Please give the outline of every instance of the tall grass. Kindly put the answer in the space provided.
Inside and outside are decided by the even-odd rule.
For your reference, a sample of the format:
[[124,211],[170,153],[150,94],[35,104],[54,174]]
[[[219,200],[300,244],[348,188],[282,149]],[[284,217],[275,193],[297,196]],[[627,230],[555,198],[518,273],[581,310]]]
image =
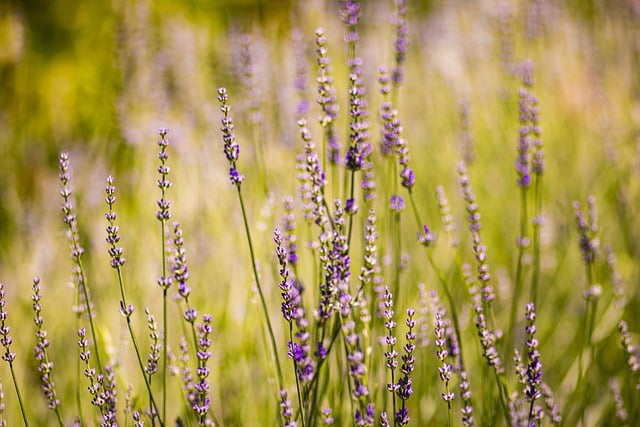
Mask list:
[[[120,81],[113,85],[89,78],[91,90],[108,91],[113,114],[100,115],[88,142],[80,143],[85,115],[71,103],[58,124],[40,118],[54,139],[39,155],[29,139],[42,136],[25,115],[8,113],[7,154],[0,161],[8,185],[1,189],[4,244],[0,250],[0,338],[5,363],[0,368],[0,425],[277,425],[281,426],[372,425],[632,425],[638,413],[637,292],[640,229],[634,215],[640,197],[637,129],[639,47],[627,42],[640,21],[640,14],[630,2],[593,14],[587,9],[541,1],[512,2],[498,10],[489,4],[428,3],[397,0],[385,2],[319,2],[316,9],[298,3],[285,11],[274,6],[259,21],[230,4],[225,15],[214,7],[202,14],[163,3],[114,4],[106,13],[114,34],[110,48]],[[7,18],[14,38],[34,24],[17,14]],[[66,72],[45,67],[43,75],[60,79]],[[28,174],[19,165],[32,157],[35,163]],[[30,45],[15,48],[31,59]]]

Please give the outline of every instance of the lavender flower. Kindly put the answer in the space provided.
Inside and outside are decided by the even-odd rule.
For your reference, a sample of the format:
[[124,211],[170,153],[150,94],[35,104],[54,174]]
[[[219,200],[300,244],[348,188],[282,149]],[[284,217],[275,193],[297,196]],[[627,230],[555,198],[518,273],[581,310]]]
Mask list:
[[38,365],[37,369],[40,375],[41,387],[45,397],[48,403],[48,407],[56,412],[60,424],[63,424],[58,409],[60,401],[57,397],[55,389],[55,384],[52,377],[53,363],[49,359],[48,354],[48,350],[50,343],[47,337],[47,332],[44,328],[44,320],[42,316],[42,312],[40,288],[40,281],[39,277],[35,277],[33,281],[32,307],[34,311],[34,321],[36,328],[35,359]]
[[562,421],[562,416],[561,418],[560,412],[555,402],[554,395],[550,387],[543,381],[540,385],[542,396],[544,400],[545,406],[545,412],[549,418],[550,422],[555,425],[560,425]]
[[[527,322],[526,330],[527,338],[526,343],[528,360],[528,364],[526,372],[526,376],[527,382],[524,391],[527,400],[531,402],[531,411],[533,411],[533,407],[535,400],[541,397],[540,386],[542,378],[542,365],[540,361],[540,355],[538,349],[538,341],[535,335],[537,330],[535,323],[536,317],[534,304],[530,303],[526,305],[525,315]],[[530,411],[530,418],[532,414]]]
[[624,402],[621,393],[619,380],[617,378],[613,378],[609,380],[609,388],[612,394],[615,405],[615,412],[616,416],[620,422],[626,425],[628,421],[629,417],[627,410],[625,408]]
[[365,227],[364,245],[363,264],[359,278],[362,283],[361,287],[364,288],[373,283],[374,278],[379,272],[379,268],[377,256],[377,247],[376,243],[378,239],[379,235],[376,228],[376,217],[375,210],[371,208],[367,217]]
[[395,0],[394,18],[396,27],[396,37],[394,42],[395,60],[395,66],[392,72],[392,80],[397,87],[404,81],[404,71],[403,67],[406,57],[409,44],[408,37],[408,24],[407,15],[408,9],[406,0]]
[[147,367],[145,368],[145,372],[150,376],[157,372],[158,366],[158,362],[160,357],[161,345],[159,341],[161,337],[155,317],[153,316],[148,308],[145,308],[146,319],[149,331],[149,336],[151,340],[150,349],[148,357]]
[[298,262],[297,245],[297,238],[294,233],[296,225],[295,222],[295,216],[293,212],[293,197],[288,196],[283,199],[283,205],[285,213],[282,220],[283,226],[283,241],[288,254],[288,263],[295,267]]
[[177,284],[178,288],[178,294],[188,303],[188,299],[191,293],[191,289],[188,285],[187,282],[189,278],[189,272],[187,264],[186,252],[184,245],[183,232],[178,222],[173,222],[173,242],[175,250],[172,268],[173,270],[173,278]]
[[306,120],[302,119],[298,121],[298,123],[301,137],[304,143],[304,148],[305,152],[304,159],[304,173],[301,177],[306,183],[305,190],[308,192],[307,199],[311,207],[310,215],[316,224],[324,228],[325,224],[329,221],[328,213],[325,205],[324,192],[324,188],[326,184],[326,175],[321,165],[310,134],[306,126]]
[[361,15],[359,2],[352,0],[340,0],[340,17],[342,21],[347,27],[347,33],[344,38],[345,41],[349,43],[355,43],[358,39],[358,35],[355,29]]
[[230,107],[228,104],[228,96],[226,88],[218,88],[218,100],[220,104],[220,111],[224,114],[221,120],[222,126],[221,130],[224,144],[223,151],[229,163],[230,167],[229,171],[231,183],[239,189],[244,178],[236,169],[236,163],[238,160],[240,151],[240,147],[235,138],[233,121],[230,115]]
[[182,385],[188,403],[193,409],[197,404],[197,394],[192,370],[189,362],[190,358],[189,353],[189,347],[185,337],[181,335],[179,345],[180,353],[179,357],[180,369],[180,378]]
[[168,129],[163,128],[159,130],[160,140],[158,140],[158,145],[160,149],[158,156],[160,163],[157,170],[161,177],[157,181],[157,185],[161,191],[161,198],[157,202],[159,210],[157,211],[156,216],[158,220],[163,221],[170,219],[171,215],[170,209],[171,203],[165,199],[165,193],[167,189],[171,187],[172,183],[167,178],[170,169],[166,164],[168,157],[167,148],[169,144],[169,140],[165,138],[168,133]]
[[196,356],[197,356],[197,372],[198,381],[194,387],[196,394],[196,399],[192,402],[194,413],[198,416],[200,425],[207,425],[209,407],[210,403],[210,399],[208,395],[210,386],[208,381],[209,371],[207,363],[211,355],[210,349],[212,328],[211,323],[212,319],[210,315],[204,314],[202,323],[198,325],[198,336]]
[[447,403],[449,414],[451,410],[451,403],[454,398],[454,393],[450,391],[449,387],[452,377],[452,367],[447,361],[449,354],[447,347],[446,324],[445,317],[446,313],[444,308],[440,303],[437,293],[433,290],[431,294],[433,303],[435,344],[437,349],[436,354],[440,362],[440,366],[438,369],[440,378],[445,387],[445,393],[442,394],[442,399]]
[[459,239],[457,233],[456,227],[446,195],[443,186],[436,186],[436,197],[438,204],[442,225],[449,238],[449,245],[454,248],[459,247]]
[[495,299],[493,288],[490,282],[491,276],[489,272],[489,266],[487,262],[486,248],[482,241],[480,234],[480,230],[481,226],[480,221],[481,216],[478,210],[478,206],[468,177],[465,164],[462,161],[459,165],[458,171],[460,178],[460,186],[465,201],[467,213],[467,220],[469,224],[469,228],[472,234],[473,250],[478,266],[477,268],[478,278],[481,284],[482,300],[489,304]]
[[636,383],[636,388],[640,388],[640,348],[632,342],[627,323],[622,319],[618,324],[618,328],[621,339],[622,348],[627,359],[627,364],[629,371],[635,379]]
[[293,415],[293,410],[291,405],[291,401],[288,398],[288,392],[283,388],[280,392],[280,401],[281,415],[284,422],[284,427],[297,427],[297,422],[292,419]]
[[462,413],[462,423],[464,427],[470,427],[475,425],[473,414],[474,409],[472,404],[471,397],[472,396],[471,391],[470,384],[467,372],[465,370],[461,370],[459,374],[460,378],[460,382],[459,386],[460,390],[460,396],[462,400],[461,415]]
[[403,211],[405,207],[405,202],[403,197],[399,195],[393,195],[391,196],[390,201],[390,209],[396,213],[399,213]]
[[294,28],[291,35],[293,51],[294,53],[295,69],[293,86],[298,95],[299,99],[296,110],[299,119],[309,111],[309,102],[307,98],[307,76],[308,72],[307,65],[307,54],[303,37],[303,31],[298,28]]
[[326,407],[321,410],[322,416],[321,421],[324,425],[329,426],[334,424],[334,419],[332,416],[332,412],[331,408],[327,407]]
[[396,382],[395,375],[398,365],[398,353],[395,349],[396,339],[395,334],[396,323],[394,320],[394,305],[393,296],[388,287],[385,287],[384,294],[384,307],[383,316],[385,328],[387,329],[387,336],[381,339],[382,343],[386,345],[386,350],[384,354],[386,361],[385,365],[390,372],[391,381],[387,385],[387,391],[392,394],[393,410],[394,416],[396,416],[396,392],[398,391],[399,387]]
[[10,334],[11,328],[6,325],[7,313],[5,309],[6,302],[5,297],[4,284],[0,282],[0,343],[5,348],[5,352],[1,358],[11,365],[16,357],[15,353],[11,352],[10,347],[13,341]]
[[406,407],[406,402],[413,393],[413,387],[411,375],[414,369],[415,357],[413,354],[415,350],[416,333],[414,331],[417,322],[414,320],[415,310],[411,308],[406,310],[407,315],[406,324],[408,330],[405,335],[406,342],[403,347],[404,353],[401,357],[402,363],[400,370],[402,377],[398,379],[397,388],[396,392],[402,403],[401,407],[396,414],[396,422],[400,425],[407,425],[410,419],[408,410]]
[[597,217],[595,207],[595,198],[592,196],[588,196],[588,216],[586,219],[579,202],[575,201],[573,203],[577,228],[579,233],[579,246],[582,254],[582,258],[586,265],[594,262],[599,245],[599,241],[595,235],[598,230]]
[[322,114],[320,118],[320,123],[324,130],[326,139],[328,143],[328,148],[327,155],[330,163],[335,164],[339,163],[340,159],[340,146],[334,124],[335,120],[338,116],[338,107],[335,88],[333,84],[332,72],[326,44],[326,37],[323,28],[317,28],[315,32],[316,38],[316,45],[317,61],[319,68],[319,74],[317,78],[317,89],[318,95],[317,102],[321,108]]
[[119,231],[119,227],[115,225],[116,214],[113,210],[113,206],[116,200],[115,193],[116,189],[114,185],[114,180],[111,175],[107,177],[106,194],[106,198],[105,200],[110,211],[105,214],[105,216],[109,224],[106,229],[107,233],[107,237],[106,241],[110,245],[109,252],[111,259],[110,265],[114,268],[118,268],[123,266],[125,262],[125,258],[122,256],[123,252],[122,248],[117,246],[120,240]]

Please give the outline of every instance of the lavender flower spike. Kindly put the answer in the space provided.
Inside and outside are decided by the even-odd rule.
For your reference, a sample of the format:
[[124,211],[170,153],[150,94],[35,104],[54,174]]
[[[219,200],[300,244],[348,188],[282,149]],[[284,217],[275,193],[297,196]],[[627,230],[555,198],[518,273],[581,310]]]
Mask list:
[[47,350],[50,343],[47,337],[47,331],[43,328],[44,322],[41,311],[42,307],[40,303],[41,298],[40,291],[40,279],[36,276],[33,281],[32,307],[34,311],[34,322],[36,326],[36,335],[35,358],[38,364],[38,371],[40,375],[41,386],[48,403],[48,407],[56,412],[60,425],[63,425],[58,408],[60,405],[60,401],[57,397],[55,389],[55,384],[51,375],[53,367],[53,363],[49,359]]
[[245,177],[236,170],[236,163],[239,157],[240,147],[235,138],[233,121],[230,115],[230,107],[228,104],[228,96],[226,88],[218,88],[218,100],[220,104],[220,111],[224,114],[221,120],[222,126],[221,130],[223,135],[224,151],[225,155],[230,165],[229,171],[231,183],[239,188]]

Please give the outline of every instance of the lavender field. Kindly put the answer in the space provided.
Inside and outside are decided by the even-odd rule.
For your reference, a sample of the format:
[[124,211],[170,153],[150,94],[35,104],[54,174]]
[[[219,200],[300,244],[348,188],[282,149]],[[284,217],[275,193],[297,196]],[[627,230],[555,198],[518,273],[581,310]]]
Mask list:
[[640,416],[640,219],[640,2],[633,0],[536,0],[200,1],[103,0],[91,5],[66,1],[29,0],[0,6],[0,426],[140,426],[634,426]]

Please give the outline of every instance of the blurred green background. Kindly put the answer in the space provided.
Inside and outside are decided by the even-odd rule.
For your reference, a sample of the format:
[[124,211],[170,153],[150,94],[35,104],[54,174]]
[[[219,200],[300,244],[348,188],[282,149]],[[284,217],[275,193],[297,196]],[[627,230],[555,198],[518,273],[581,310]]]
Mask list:
[[[159,296],[155,284],[159,269],[160,240],[154,215],[157,128],[169,127],[173,214],[185,229],[196,307],[215,316],[215,408],[230,425],[260,425],[260,417],[276,408],[269,390],[254,379],[267,376],[268,366],[237,204],[221,151],[216,87],[228,86],[242,152],[241,161],[263,274],[271,285],[271,306],[276,316],[279,296],[274,287],[271,231],[280,219],[282,196],[296,192],[295,156],[302,148],[296,136],[296,101],[302,95],[313,104],[307,120],[318,138],[313,30],[318,26],[326,27],[341,109],[338,128],[346,130],[346,47],[335,1],[3,1],[0,6],[0,280],[5,282],[20,361],[28,359],[31,346],[29,283],[34,274],[43,277],[45,316],[50,325],[54,354],[73,345],[69,256],[59,209],[57,155],[64,150],[71,153],[81,232],[102,331],[116,355],[124,338],[115,284],[104,242],[104,185],[107,174],[114,174],[118,188],[118,210],[127,264],[124,271],[138,311],[138,326],[144,331],[143,306],[159,307]],[[447,189],[461,233],[465,229],[463,204],[458,195],[455,166],[463,156],[461,105],[468,104],[475,157],[469,169],[483,213],[485,236],[495,268],[501,301],[508,308],[519,216],[514,167],[517,136],[517,92],[520,84],[512,68],[529,58],[534,64],[547,162],[545,178],[544,281],[548,285],[539,317],[550,319],[542,328],[547,349],[562,348],[579,322],[583,279],[570,202],[597,195],[603,242],[613,246],[626,286],[630,308],[639,306],[635,288],[639,281],[640,225],[637,219],[640,194],[640,3],[634,0],[588,1],[424,1],[410,1],[410,47],[399,107],[418,178],[416,192],[430,224],[439,224],[433,191],[439,183]],[[392,1],[362,1],[360,53],[364,59],[374,146],[378,140],[376,73],[380,65],[390,66],[393,56]],[[264,182],[258,182],[250,116],[250,93],[242,82],[240,37],[247,33],[252,40],[268,170]],[[565,376],[576,356],[569,350],[548,354],[549,380],[562,394],[572,383]],[[293,89],[296,49],[291,36],[299,28],[306,46],[307,92],[301,95]],[[412,263],[404,277],[409,287],[401,306],[415,299],[417,281],[435,284],[433,274],[420,263]],[[434,396],[412,402],[421,421],[443,421]],[[611,409],[604,397],[594,397],[594,422],[604,420]],[[245,410],[247,395],[268,408],[255,414]],[[24,366],[20,378],[35,391],[38,378]],[[602,331],[602,342],[615,343],[611,320]],[[71,393],[73,383],[61,378],[62,395]],[[46,409],[43,404],[32,412],[46,421]],[[8,414],[16,414],[15,402],[6,397]],[[602,352],[623,363],[615,348]],[[404,224],[408,236],[416,235],[410,220]],[[435,254],[447,266],[451,261],[445,252]],[[630,317],[631,330],[639,330],[638,318]],[[2,366],[5,396],[11,392]],[[612,367],[602,362],[602,373],[613,371]],[[407,243],[409,256],[417,251]]]

